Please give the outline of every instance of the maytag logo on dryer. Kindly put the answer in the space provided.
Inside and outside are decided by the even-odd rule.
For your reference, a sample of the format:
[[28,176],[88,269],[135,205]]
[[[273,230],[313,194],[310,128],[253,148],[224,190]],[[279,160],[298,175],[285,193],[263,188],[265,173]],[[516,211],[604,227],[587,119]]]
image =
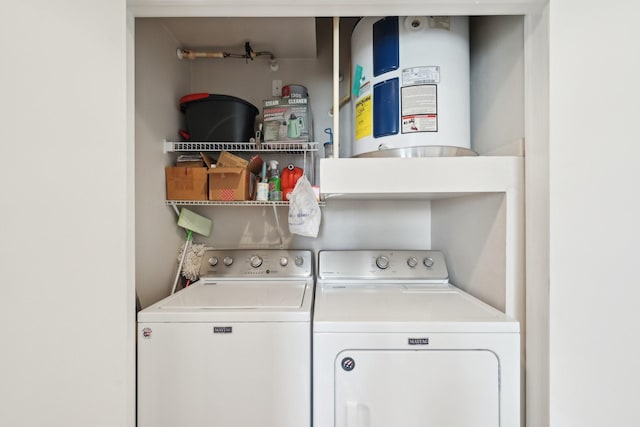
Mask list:
[[429,338],[408,338],[408,345],[429,345]]
[[214,326],[213,329],[213,333],[216,334],[228,334],[233,333],[233,327],[231,326]]

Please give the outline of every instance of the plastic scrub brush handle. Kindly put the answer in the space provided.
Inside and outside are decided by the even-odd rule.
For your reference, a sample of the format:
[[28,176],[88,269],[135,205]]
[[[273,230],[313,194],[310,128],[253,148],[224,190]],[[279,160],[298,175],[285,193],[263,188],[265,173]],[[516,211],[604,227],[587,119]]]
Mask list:
[[192,230],[188,230],[187,237],[185,245],[179,265],[177,271],[175,279],[173,285],[172,289],[171,294],[174,294],[176,290],[177,285],[185,258],[192,236]]

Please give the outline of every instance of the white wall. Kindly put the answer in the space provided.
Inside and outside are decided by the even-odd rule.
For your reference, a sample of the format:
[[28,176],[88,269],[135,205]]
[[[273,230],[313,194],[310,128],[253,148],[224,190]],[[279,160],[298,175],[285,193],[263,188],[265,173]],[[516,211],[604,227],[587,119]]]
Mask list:
[[142,291],[138,293],[142,304],[146,306],[169,294],[175,277],[177,249],[184,242],[185,233],[176,226],[177,216],[172,208],[163,205],[165,194],[165,177],[164,166],[172,164],[174,157],[163,153],[163,139],[175,138],[182,121],[178,106],[178,99],[189,92],[191,63],[178,61],[175,52],[179,45],[170,33],[155,20],[135,20],[135,136],[135,174],[136,196],[135,205],[136,227],[136,287]]
[[524,26],[522,16],[484,16],[470,18],[471,84],[471,148],[482,155],[504,154],[513,155],[522,155],[521,147],[524,136],[524,54],[523,50]]
[[624,0],[550,0],[550,11],[550,283],[550,413],[552,426],[640,426],[640,414],[638,410],[640,374],[640,322],[637,315],[640,292],[638,273],[638,243],[640,239],[640,183],[638,121],[640,114],[640,56],[638,52],[640,3]]
[[133,188],[129,178],[131,154],[127,144],[127,32],[125,1],[32,0],[27,2],[2,2],[0,9],[0,49],[3,53],[0,86],[2,105],[0,128],[3,163],[0,169],[1,194],[0,293],[0,397],[0,426],[50,426],[73,427],[98,426],[133,426],[134,414],[134,306],[132,257],[133,236],[129,234]]
[[[451,282],[473,295],[503,312],[507,309],[506,293],[507,281],[512,288],[522,288],[522,281],[515,285],[506,277],[507,259],[512,260],[517,257],[507,253],[506,206],[506,197],[504,193],[486,193],[432,201],[432,235],[433,247],[443,251],[446,259]],[[510,307],[510,311],[517,311],[520,315],[520,308]]]
[[526,374],[526,422],[528,427],[544,427],[549,425],[549,367],[549,184],[549,52],[548,3],[534,13],[527,16],[525,20],[526,35],[525,44],[525,78],[526,120],[525,194],[526,242],[525,274],[526,290],[525,294],[526,306],[525,368]]

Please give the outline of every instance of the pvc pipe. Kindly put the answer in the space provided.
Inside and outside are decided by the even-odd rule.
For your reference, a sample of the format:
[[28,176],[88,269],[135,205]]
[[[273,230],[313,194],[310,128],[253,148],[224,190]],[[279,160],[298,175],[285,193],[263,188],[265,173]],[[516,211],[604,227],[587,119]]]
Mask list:
[[195,52],[190,50],[182,49],[177,49],[177,55],[179,59],[187,59],[194,60],[197,58],[216,58],[218,59],[226,57],[223,52]]
[[340,150],[339,148],[340,138],[339,139],[340,131],[339,127],[340,109],[339,81],[340,67],[339,61],[340,57],[340,33],[339,29],[340,21],[340,17],[333,17],[333,113],[333,157],[338,159]]

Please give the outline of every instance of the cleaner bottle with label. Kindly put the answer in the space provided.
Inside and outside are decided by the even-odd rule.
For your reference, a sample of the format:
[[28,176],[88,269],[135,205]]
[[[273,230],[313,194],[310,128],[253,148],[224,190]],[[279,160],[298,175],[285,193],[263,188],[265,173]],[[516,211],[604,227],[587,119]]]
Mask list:
[[281,180],[280,175],[278,169],[278,162],[275,160],[271,160],[269,163],[269,201],[282,201]]
[[283,195],[283,200],[289,200],[290,193],[293,191],[298,180],[303,174],[304,172],[302,168],[297,167],[291,162],[287,167],[283,169],[281,176],[281,187]]
[[269,186],[267,178],[267,163],[263,161],[261,170],[260,181],[257,185],[257,189],[256,200],[259,201],[269,201]]

